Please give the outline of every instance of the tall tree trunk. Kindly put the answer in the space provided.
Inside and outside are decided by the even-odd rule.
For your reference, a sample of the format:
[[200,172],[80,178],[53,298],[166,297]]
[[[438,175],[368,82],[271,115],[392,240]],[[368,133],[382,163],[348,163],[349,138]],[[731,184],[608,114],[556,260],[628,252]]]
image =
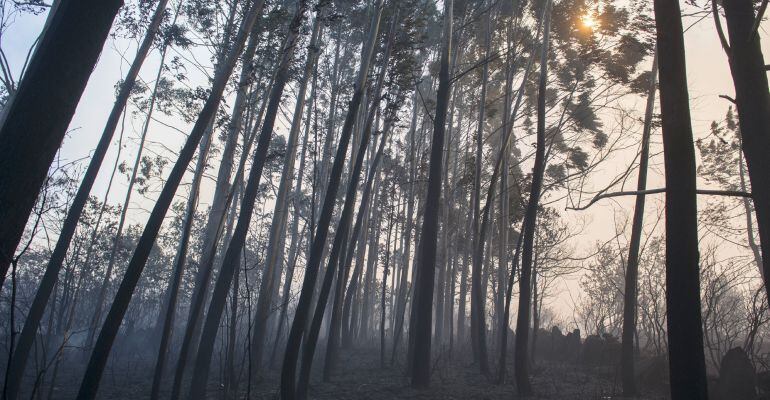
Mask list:
[[145,266],[169,206],[200,141],[207,129],[219,106],[226,85],[244,46],[246,38],[262,8],[254,4],[241,24],[235,41],[227,56],[225,63],[215,76],[211,91],[191,132],[184,146],[179,153],[178,159],[169,175],[153,209],[135,250],[98,338],[87,367],[77,398],[80,400],[93,399],[96,395],[98,388],[111,348],[142,272]]
[[336,156],[333,163],[328,185],[324,196],[324,200],[312,244],[309,259],[307,263],[302,289],[287,343],[281,374],[281,396],[285,399],[294,399],[296,395],[296,369],[302,337],[305,331],[319,268],[327,237],[345,159],[352,132],[354,121],[358,111],[366,84],[370,64],[378,31],[382,9],[382,0],[377,0],[371,23],[369,34],[365,42],[362,60],[355,85],[355,89],[342,130]]
[[759,27],[759,21],[755,21],[753,2],[748,0],[726,0],[722,3],[724,8],[730,42],[728,57],[736,94],[735,100],[738,112],[742,142],[742,149],[746,159],[756,215],[762,253],[762,274],[767,295],[770,299],[770,255],[770,217],[770,159],[766,156],[770,150],[770,94],[768,87],[767,73],[759,35],[754,29]]
[[[56,282],[68,249],[77,227],[79,218],[85,206],[101,165],[108,150],[122,113],[126,106],[140,69],[150,50],[166,11],[167,0],[160,0],[143,39],[126,76],[121,84],[120,89],[98,144],[92,155],[86,172],[64,220],[61,231],[35,297],[28,313],[11,365],[6,391],[6,398],[11,400],[16,398],[31,347],[45,309]],[[3,265],[2,256],[0,258],[0,269]],[[0,278],[0,289],[2,286],[2,278]]]
[[[471,339],[474,358],[479,364],[480,372],[485,375],[489,374],[488,360],[486,344],[485,297],[482,296],[482,286],[481,278],[484,261],[484,247],[480,238],[482,234],[480,224],[481,170],[483,151],[487,85],[489,73],[489,62],[483,64],[481,91],[479,102],[479,113],[476,143],[473,216],[473,225],[474,251],[472,261],[471,302]],[[485,49],[485,59],[489,59],[491,36],[491,18],[488,10],[486,18],[486,30],[484,43]],[[486,208],[490,208],[493,204],[487,204]]]
[[547,68],[550,34],[551,1],[547,1],[543,4],[545,8],[543,37],[540,62],[540,72],[537,105],[537,140],[530,195],[525,215],[525,220],[522,256],[522,264],[520,278],[520,290],[515,343],[515,373],[518,395],[526,396],[532,393],[528,369],[528,347],[531,304],[531,283],[533,252],[538,207],[545,169],[546,102]]
[[[302,241],[302,238],[299,232],[299,222],[302,218],[301,196],[303,195],[302,188],[306,165],[306,158],[309,150],[308,145],[312,113],[316,99],[318,72],[318,67],[316,62],[313,79],[312,88],[309,101],[311,105],[307,107],[307,111],[304,130],[305,128],[297,180],[291,202],[294,211],[290,230],[291,234],[291,242],[289,248],[289,255],[286,276],[284,282],[282,298],[280,306],[280,315],[278,319],[278,326],[270,359],[270,367],[274,366],[276,356],[283,337],[282,336],[285,323],[287,316],[291,292],[291,286],[297,261],[299,256],[299,248]],[[306,222],[305,229],[309,226]]]
[[187,253],[198,201],[201,181],[206,168],[206,161],[212,138],[210,134],[206,134],[200,146],[199,155],[182,224],[180,241],[174,260],[174,265],[172,277],[167,293],[165,303],[165,310],[160,312],[163,316],[162,325],[156,328],[155,332],[160,334],[160,339],[151,389],[150,398],[154,400],[158,398],[162,378],[168,349],[168,345],[171,338],[178,299],[179,290],[186,266]]
[[267,324],[271,309],[273,305],[271,299],[275,290],[274,284],[276,275],[280,276],[280,268],[283,261],[283,244],[285,240],[285,231],[289,201],[288,197],[294,175],[294,168],[299,135],[305,105],[307,86],[313,72],[319,52],[319,45],[321,30],[325,18],[327,6],[322,3],[312,27],[312,35],[303,76],[300,82],[293,118],[283,162],[284,165],[275,202],[275,206],[264,264],[265,268],[262,277],[253,324],[253,328],[250,354],[252,366],[252,376],[259,373],[262,361],[267,330]]
[[[284,89],[289,79],[289,68],[295,55],[305,14],[308,8],[308,0],[298,0],[294,16],[289,26],[289,30],[283,48],[274,84],[271,90],[263,124],[256,149],[240,209],[240,213],[233,237],[227,247],[219,274],[216,281],[203,328],[188,399],[205,399],[210,365],[220,321],[233,276],[238,267],[240,254],[245,243],[258,191],[263,168],[267,158],[267,154]],[[263,281],[273,282],[272,276],[262,277]]]
[[[4,222],[0,226],[0,289],[3,285],[17,247],[23,235],[26,223],[47,175],[50,166],[64,138],[67,129],[106,39],[118,10],[124,3],[120,0],[87,0],[75,2],[61,2],[51,9],[52,15],[47,22],[45,29],[18,88],[9,99],[0,116],[0,220]],[[40,115],[41,110],[45,110],[44,116]]]
[[[432,304],[437,245],[439,206],[426,207],[422,227],[420,252],[417,278],[414,295],[413,313],[415,317],[410,328],[410,335],[414,335],[414,346],[412,364],[411,383],[413,387],[428,387],[430,382],[431,364],[431,342]],[[445,0],[444,5],[444,40],[442,51],[438,90],[429,168],[428,187],[426,199],[426,205],[438,205],[441,198],[441,176],[443,164],[444,140],[445,126],[452,83],[450,73],[453,26],[453,0]]]
[[[347,273],[344,266],[349,265],[346,254],[339,254],[339,252],[345,252],[357,196],[357,190],[363,163],[373,130],[376,129],[375,116],[378,112],[382,95],[382,90],[390,56],[398,20],[398,8],[393,15],[382,59],[382,67],[376,83],[372,104],[363,124],[363,131],[358,144],[359,146],[353,160],[345,201],[335,237],[330,260],[335,260],[334,249],[338,248],[338,255],[340,266],[338,273],[331,318],[324,369],[324,380],[328,381],[336,361],[336,353],[339,345],[344,289],[347,283]],[[316,313],[325,309],[327,298],[319,298],[319,304],[324,304],[321,307],[317,306]],[[353,248],[357,238],[353,235],[349,240]],[[346,252],[352,256],[352,248]],[[360,224],[357,220],[356,225],[360,228]],[[328,274],[334,271],[326,270]],[[331,279],[334,275],[328,275]],[[361,109],[366,111],[365,106]],[[330,262],[329,266],[334,265]],[[387,135],[383,134],[383,138]]]
[[414,212],[414,183],[416,176],[416,139],[418,108],[418,92],[416,89],[412,99],[412,117],[409,130],[407,134],[409,139],[408,156],[409,179],[407,187],[407,209],[405,219],[405,231],[403,232],[405,245],[402,257],[403,272],[400,277],[399,290],[397,294],[396,311],[396,321],[393,334],[393,346],[391,354],[391,364],[394,362],[396,350],[403,333],[404,318],[406,309],[407,299],[408,273],[411,260],[412,262],[411,252],[413,221],[412,216]]
[[689,107],[682,22],[678,1],[654,0],[659,65],[660,97],[666,184],[666,299],[671,396],[673,400],[686,399],[707,399],[707,387],[701,315],[696,190],[696,167]]
[[[639,193],[636,197],[627,265],[625,277],[623,323],[621,350],[621,373],[624,396],[634,396],[638,393],[635,380],[633,340],[636,330],[638,280],[639,253],[642,233],[645,204],[645,195]],[[657,84],[657,53],[655,53],[651,70],[650,85],[648,91],[641,145],[637,187],[637,191],[644,191],[646,187],[649,152],[649,145]]]
[[[242,57],[244,61],[239,80],[231,118],[220,163],[212,202],[203,234],[202,252],[189,309],[186,326],[175,369],[171,396],[172,400],[178,399],[181,393],[182,380],[187,369],[187,359],[198,336],[201,316],[207,296],[217,248],[224,224],[226,213],[234,199],[234,185],[230,185],[235,152],[243,122],[244,113],[247,107],[249,88],[252,82],[252,74],[254,70],[253,61],[259,39],[261,35],[255,24],[250,35],[248,44]],[[251,149],[256,131],[263,116],[267,102],[265,98],[262,104],[251,136],[245,139],[243,151],[234,182],[238,183],[242,181],[246,162]],[[264,8],[264,0],[259,0],[255,7]]]

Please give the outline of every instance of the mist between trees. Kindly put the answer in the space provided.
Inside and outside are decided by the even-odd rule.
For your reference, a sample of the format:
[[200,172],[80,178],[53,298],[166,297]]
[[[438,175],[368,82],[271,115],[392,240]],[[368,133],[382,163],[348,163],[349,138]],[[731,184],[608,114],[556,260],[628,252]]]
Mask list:
[[770,98],[762,45],[767,1],[459,0],[222,0],[29,0],[0,0],[0,326],[2,399],[258,399],[527,398],[760,399],[770,396],[770,259],[770,138]]

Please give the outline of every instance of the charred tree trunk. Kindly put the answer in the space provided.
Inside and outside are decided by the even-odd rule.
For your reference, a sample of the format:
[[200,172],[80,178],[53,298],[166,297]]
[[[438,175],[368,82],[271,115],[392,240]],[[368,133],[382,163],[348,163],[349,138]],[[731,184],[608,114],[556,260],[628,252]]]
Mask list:
[[[85,206],[101,165],[108,150],[121,116],[127,103],[140,69],[150,50],[166,11],[167,0],[160,0],[143,39],[126,76],[121,84],[120,89],[98,144],[92,155],[86,172],[64,220],[60,234],[30,309],[13,358],[5,395],[8,400],[16,398],[31,347],[46,306],[56,284],[61,267],[77,227],[79,218]],[[0,255],[0,269],[4,263]],[[2,286],[2,278],[0,278],[0,289]]]
[[659,65],[660,97],[666,184],[666,299],[671,398],[675,400],[686,399],[708,399],[701,315],[696,188],[696,167],[689,107],[682,22],[679,1],[654,0]]
[[[27,220],[46,177],[50,166],[64,138],[66,131],[104,44],[118,10],[124,3],[120,0],[88,0],[75,2],[62,2],[55,7],[24,76],[18,88],[8,101],[0,116],[0,220],[4,222],[0,226],[0,289],[2,287],[9,268],[14,259],[14,253],[22,237]],[[44,115],[40,115],[41,110],[45,110]]]
[[439,202],[441,198],[441,191],[445,127],[451,89],[450,65],[452,60],[453,12],[453,0],[446,0],[444,4],[444,30],[437,99],[430,159],[426,205],[434,205],[426,207],[423,222],[417,278],[415,285],[413,311],[414,318],[410,330],[410,335],[414,335],[414,344],[411,374],[411,383],[413,387],[422,388],[429,386],[431,369],[431,348],[432,304],[437,248],[438,222]]
[[267,330],[267,324],[272,304],[271,299],[275,290],[276,275],[280,277],[280,267],[283,260],[283,249],[285,238],[285,229],[288,211],[289,195],[294,175],[296,152],[306,99],[307,85],[311,78],[319,52],[319,44],[322,25],[324,21],[327,8],[325,4],[321,4],[313,24],[310,45],[302,79],[299,84],[299,90],[287,144],[287,150],[283,161],[284,165],[278,189],[265,259],[265,267],[262,277],[253,324],[253,329],[250,354],[251,359],[253,376],[259,373],[262,361]]
[[522,264],[520,278],[520,292],[515,343],[515,373],[518,395],[525,396],[533,394],[529,378],[527,349],[529,338],[531,303],[531,280],[535,233],[538,207],[545,170],[546,103],[547,73],[547,64],[549,51],[551,2],[547,1],[543,4],[544,9],[544,27],[540,63],[540,72],[537,105],[537,140],[536,149],[529,200],[525,214],[525,224],[523,228],[523,236]]
[[[231,240],[225,253],[219,275],[217,278],[203,328],[188,398],[196,400],[205,398],[207,382],[217,333],[221,317],[234,274],[238,267],[240,254],[245,243],[258,191],[263,168],[266,161],[275,122],[279,109],[283,92],[289,78],[289,68],[295,55],[305,14],[308,8],[308,0],[298,0],[293,18],[289,25],[289,30],[282,51],[281,60],[275,75],[275,81],[271,90],[263,124],[256,149],[240,209],[239,217]],[[262,277],[263,281],[273,282],[272,277]]]
[[374,45],[379,29],[380,18],[382,11],[382,0],[378,0],[374,6],[375,8],[358,75],[354,92],[342,130],[336,156],[333,163],[328,186],[324,196],[324,200],[312,244],[297,308],[287,342],[281,374],[281,396],[285,399],[294,399],[297,394],[296,379],[296,370],[302,338],[306,327],[320,263],[325,246],[343,167],[355,120],[365,88],[370,63],[374,49]]
[[[638,277],[639,256],[645,205],[645,194],[636,196],[628,258],[625,279],[623,325],[621,351],[621,373],[624,396],[635,396],[638,392],[636,386],[634,367],[634,350],[633,345],[636,328]],[[650,84],[648,91],[641,145],[637,190],[644,191],[646,187],[649,152],[649,145],[654,107],[655,95],[657,88],[657,54],[655,54],[651,71]]]
[[728,57],[736,94],[735,100],[739,119],[742,142],[742,149],[746,159],[761,245],[763,278],[766,292],[770,298],[770,242],[770,175],[770,159],[766,156],[770,150],[770,94],[768,87],[767,73],[759,36],[755,29],[759,29],[759,21],[755,21],[754,4],[748,0],[725,0],[722,4],[724,8],[730,42]]
[[169,175],[149,218],[135,250],[98,338],[87,367],[77,398],[83,400],[95,398],[98,388],[111,348],[142,272],[145,266],[169,206],[200,141],[207,129],[219,106],[225,87],[245,43],[246,37],[256,20],[260,8],[254,5],[240,26],[233,48],[229,51],[224,66],[215,77],[210,94],[184,146],[179,153],[178,159]]

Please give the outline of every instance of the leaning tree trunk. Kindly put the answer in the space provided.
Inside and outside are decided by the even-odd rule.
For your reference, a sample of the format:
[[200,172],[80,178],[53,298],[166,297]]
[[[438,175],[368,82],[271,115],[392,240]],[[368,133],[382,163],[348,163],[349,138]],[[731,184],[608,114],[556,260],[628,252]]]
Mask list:
[[689,107],[682,20],[678,1],[654,0],[659,66],[660,98],[666,186],[666,298],[671,399],[675,400],[686,399],[708,399],[701,314],[696,191],[696,167]]
[[24,75],[19,87],[7,102],[0,116],[0,222],[0,282],[1,289],[14,257],[14,253],[22,237],[27,220],[46,177],[50,166],[63,140],[70,122],[106,39],[113,21],[124,1],[118,0],[87,0],[75,2],[64,1],[56,6]]
[[[640,193],[636,197],[627,265],[625,279],[623,324],[621,350],[621,373],[624,396],[636,396],[638,392],[636,386],[634,366],[634,351],[633,344],[636,331],[636,318],[639,256],[645,205],[645,195]],[[650,85],[648,90],[641,146],[637,187],[637,191],[644,191],[646,187],[649,152],[649,144],[657,83],[656,77],[657,73],[657,53],[655,53],[651,70]]]
[[531,279],[535,232],[538,207],[545,169],[546,102],[547,68],[550,34],[551,1],[547,1],[543,4],[545,8],[543,37],[540,62],[540,72],[537,105],[537,140],[535,157],[529,201],[525,214],[525,224],[523,228],[523,241],[521,274],[519,279],[520,289],[515,346],[515,355],[514,359],[516,384],[519,395],[524,396],[531,395],[532,391],[528,369],[528,346],[531,305]]
[[[285,275],[282,298],[280,305],[280,314],[278,320],[274,343],[269,362],[270,367],[274,366],[276,356],[283,337],[284,322],[287,318],[291,292],[291,286],[299,253],[299,248],[302,242],[302,236],[299,230],[299,222],[302,218],[301,196],[303,195],[302,189],[308,150],[309,135],[313,109],[317,94],[318,67],[317,62],[314,71],[312,87],[310,98],[311,105],[307,107],[307,111],[304,130],[304,135],[296,185],[295,186],[291,201],[294,212],[290,229],[291,235],[291,241],[289,247],[287,271]],[[310,224],[306,224],[303,229],[307,229]]]
[[[6,390],[6,398],[10,400],[16,398],[31,347],[46,306],[56,284],[66,254],[77,227],[79,218],[85,206],[101,165],[109,148],[122,113],[125,108],[141,67],[149,52],[164,16],[168,0],[160,0],[141,44],[125,78],[121,84],[120,89],[98,144],[92,155],[87,170],[68,211],[54,249],[27,316],[17,348],[13,355]],[[3,282],[0,278],[0,288]]]
[[327,237],[345,159],[353,128],[353,124],[358,111],[366,84],[370,64],[379,27],[380,19],[382,12],[382,0],[377,0],[371,22],[370,31],[366,40],[360,67],[353,94],[342,130],[336,155],[333,163],[328,185],[325,192],[324,199],[305,272],[302,289],[287,342],[281,374],[281,396],[285,399],[293,399],[296,395],[296,370],[302,338],[307,322],[319,268]]
[[[289,79],[289,68],[295,55],[305,14],[308,8],[308,0],[298,0],[294,16],[289,26],[288,34],[283,47],[281,61],[275,74],[276,78],[270,93],[269,100],[259,138],[240,209],[239,217],[233,235],[225,253],[219,274],[217,278],[203,328],[188,399],[204,399],[217,332],[233,276],[238,267],[240,254],[245,244],[259,188],[259,184],[269,148],[284,89]],[[263,276],[263,280],[267,279],[272,282],[271,278]]]
[[742,139],[742,150],[745,155],[760,239],[763,276],[766,293],[770,299],[770,255],[770,217],[770,158],[766,157],[770,149],[770,94],[768,87],[767,73],[758,32],[759,21],[755,21],[753,2],[748,0],[724,0],[723,3],[730,41],[728,56],[736,94],[735,101],[738,113]]
[[77,398],[82,400],[95,398],[98,388],[111,348],[142,272],[145,266],[169,206],[200,141],[207,129],[219,106],[226,85],[244,46],[246,38],[257,18],[260,8],[254,5],[243,20],[233,45],[228,54],[225,63],[215,76],[211,91],[191,132],[184,146],[179,153],[177,161],[172,169],[152,211],[129,264],[91,355]]
[[[212,202],[204,229],[201,256],[189,309],[185,330],[175,369],[170,399],[177,400],[181,394],[181,384],[187,368],[188,355],[193,352],[192,347],[199,333],[200,321],[208,291],[218,243],[224,226],[225,216],[234,198],[234,185],[230,184],[235,152],[249,98],[249,89],[253,79],[252,75],[254,70],[253,59],[261,34],[256,23],[250,35],[248,44],[243,54],[244,63],[239,77],[238,88],[217,176]],[[234,182],[242,181],[246,161],[252,145],[257,125],[262,118],[266,101],[262,103],[254,130],[244,141],[244,146]],[[264,1],[260,0],[256,7],[264,8]]]
[[[352,254],[352,249],[345,252],[357,195],[357,190],[365,156],[375,125],[375,115],[379,109],[385,76],[388,66],[398,19],[398,9],[393,15],[382,59],[382,68],[378,77],[371,107],[363,122],[363,133],[360,138],[351,171],[345,200],[339,224],[335,234],[330,260],[339,261],[340,267],[338,273],[330,324],[323,375],[324,380],[328,381],[336,361],[336,353],[339,346],[343,295],[347,277],[344,266],[348,265],[346,253]],[[322,315],[328,299],[319,297],[319,302],[316,309],[316,316],[320,311]],[[328,276],[330,285],[333,278],[333,270],[327,269],[324,285]],[[353,232],[354,236],[348,238],[353,248],[355,244],[357,232]],[[334,248],[338,249],[335,257]],[[304,357],[303,359],[303,369],[305,369]],[[310,335],[315,335],[312,329]],[[334,266],[330,261],[329,267]]]
[[199,152],[199,157],[197,162],[184,217],[182,223],[180,242],[174,260],[174,266],[171,281],[166,295],[165,308],[161,313],[163,317],[160,324],[155,330],[156,334],[160,331],[160,338],[150,395],[151,400],[156,400],[158,397],[167,355],[167,351],[172,332],[178,299],[179,291],[186,266],[187,254],[198,201],[201,181],[206,168],[206,162],[212,139],[210,134],[204,136]]
[[415,284],[413,304],[413,317],[410,332],[414,343],[411,364],[411,383],[413,387],[428,387],[430,383],[431,363],[431,343],[432,305],[437,247],[439,201],[441,197],[441,191],[445,127],[452,82],[450,72],[453,25],[453,0],[446,0],[444,4],[444,41],[442,50],[432,144],[431,150],[426,205],[433,205],[425,208],[420,243],[419,270]]
[[276,199],[264,264],[265,266],[261,282],[254,319],[250,353],[252,369],[251,373],[254,378],[259,373],[262,361],[267,330],[267,324],[271,309],[273,305],[271,301],[275,287],[276,275],[280,277],[280,267],[283,261],[283,251],[289,202],[289,192],[292,187],[298,141],[306,99],[307,86],[313,72],[319,52],[319,44],[321,31],[327,8],[325,4],[321,4],[322,9],[319,9],[317,16],[313,25],[311,41],[302,79],[299,84],[298,94],[283,162],[283,169]]

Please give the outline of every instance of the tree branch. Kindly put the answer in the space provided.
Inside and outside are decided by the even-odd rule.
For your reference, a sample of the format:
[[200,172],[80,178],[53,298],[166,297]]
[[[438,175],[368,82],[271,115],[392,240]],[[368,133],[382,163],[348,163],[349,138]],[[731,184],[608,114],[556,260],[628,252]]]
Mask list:
[[[602,199],[625,196],[644,195],[664,193],[666,189],[664,188],[657,188],[655,189],[651,189],[639,191],[624,191],[600,194],[594,197],[590,202],[583,206],[571,207],[566,207],[566,210],[584,211],[594,204]],[[720,190],[696,189],[696,193],[700,195],[729,196],[727,197],[744,197],[751,198],[753,194],[744,191]]]

